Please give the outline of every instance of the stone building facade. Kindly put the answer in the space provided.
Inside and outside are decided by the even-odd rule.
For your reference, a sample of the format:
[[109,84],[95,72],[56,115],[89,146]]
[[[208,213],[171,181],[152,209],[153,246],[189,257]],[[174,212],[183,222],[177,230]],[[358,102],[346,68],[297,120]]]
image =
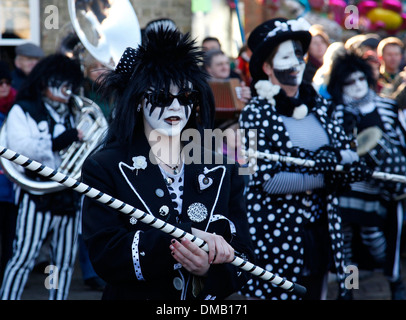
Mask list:
[[[191,32],[193,37],[200,41],[206,36],[215,36],[221,39],[223,49],[230,57],[235,56],[245,40],[240,33],[236,18],[235,10],[230,10],[226,0],[209,0],[214,12],[204,13],[205,19],[199,21],[197,12],[192,13],[192,1],[200,0],[129,0],[137,17],[140,29],[144,27],[149,21],[164,17],[171,17],[182,32]],[[74,32],[70,19],[67,0],[5,0],[11,6],[19,7],[21,1],[25,3],[35,3],[35,14],[33,20],[38,31],[34,42],[38,42],[47,54],[55,52],[64,38],[70,33]],[[245,36],[248,36],[254,27],[263,21],[273,16],[272,8],[268,8],[256,0],[239,0],[240,16]],[[13,44],[4,44],[0,39],[0,59],[6,58],[12,65],[14,50]],[[126,26],[122,33],[132,32]],[[15,15],[11,14],[16,23]],[[120,21],[116,21],[119,27]],[[29,9],[32,11],[33,5]],[[199,28],[194,27],[199,24]]]

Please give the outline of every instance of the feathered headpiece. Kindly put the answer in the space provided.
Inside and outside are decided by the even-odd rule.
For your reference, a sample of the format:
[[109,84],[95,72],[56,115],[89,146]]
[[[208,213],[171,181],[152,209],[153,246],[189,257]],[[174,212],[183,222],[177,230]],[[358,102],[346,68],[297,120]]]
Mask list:
[[199,67],[203,57],[203,52],[199,50],[194,41],[190,39],[190,35],[181,33],[177,30],[161,27],[157,30],[152,30],[146,34],[146,40],[138,48],[127,48],[121,58],[114,71],[110,71],[103,79],[101,91],[107,98],[113,96],[115,102],[108,140],[115,139],[122,141],[130,141],[135,127],[141,125],[140,116],[141,112],[137,112],[137,108],[144,97],[146,92],[151,90],[169,93],[171,83],[181,88],[192,85],[193,89],[198,92],[198,101],[195,105],[186,129],[191,127],[200,129],[211,128],[213,124],[214,112],[214,100],[209,86],[207,82],[207,74]]

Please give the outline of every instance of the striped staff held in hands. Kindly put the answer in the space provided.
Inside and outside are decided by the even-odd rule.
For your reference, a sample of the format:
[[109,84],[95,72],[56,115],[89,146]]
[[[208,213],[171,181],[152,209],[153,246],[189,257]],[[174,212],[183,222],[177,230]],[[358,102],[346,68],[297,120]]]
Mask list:
[[[251,151],[243,150],[242,154],[247,157],[252,157],[264,159],[267,159],[271,161],[287,163],[293,164],[299,166],[309,167],[313,167],[317,164],[314,160],[308,159],[303,159],[295,157],[292,157],[256,151]],[[401,175],[375,171],[372,174],[372,178],[382,180],[390,181],[395,182],[406,183],[406,176]],[[335,169],[338,173],[339,172],[345,171],[345,167],[342,165],[337,165]]]
[[[169,234],[178,239],[186,238],[198,245],[199,247],[208,252],[208,247],[206,242],[189,233],[174,226],[156,217],[121,201],[109,195],[87,185],[62,173],[4,147],[0,145],[0,156],[12,162],[52,180],[57,182],[82,194],[108,206],[120,212],[130,216],[150,226]],[[283,278],[249,262],[236,255],[231,263],[241,269],[249,272],[253,275],[258,277],[290,292],[294,292],[303,296],[306,292],[306,288]]]

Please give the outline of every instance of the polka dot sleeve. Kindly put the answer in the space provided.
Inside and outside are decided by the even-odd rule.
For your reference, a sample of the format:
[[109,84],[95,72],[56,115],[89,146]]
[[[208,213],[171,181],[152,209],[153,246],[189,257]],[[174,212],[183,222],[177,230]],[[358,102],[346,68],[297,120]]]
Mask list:
[[138,246],[139,244],[139,240],[140,232],[142,231],[137,231],[134,237],[132,245],[132,253],[134,268],[137,280],[145,280],[142,274],[141,269],[139,255],[139,253],[140,255]]

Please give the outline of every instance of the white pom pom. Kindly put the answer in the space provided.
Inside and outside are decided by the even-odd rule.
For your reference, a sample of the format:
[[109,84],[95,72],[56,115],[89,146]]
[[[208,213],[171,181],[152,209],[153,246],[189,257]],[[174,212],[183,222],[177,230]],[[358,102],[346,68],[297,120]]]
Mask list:
[[269,80],[259,80],[255,85],[255,87],[259,96],[260,97],[267,100],[268,102],[269,103],[274,105],[275,103],[274,96],[278,94],[281,88],[277,85],[272,84]]
[[294,109],[292,117],[298,120],[302,119],[307,116],[308,112],[308,108],[305,104],[301,104],[301,105],[297,107]]

